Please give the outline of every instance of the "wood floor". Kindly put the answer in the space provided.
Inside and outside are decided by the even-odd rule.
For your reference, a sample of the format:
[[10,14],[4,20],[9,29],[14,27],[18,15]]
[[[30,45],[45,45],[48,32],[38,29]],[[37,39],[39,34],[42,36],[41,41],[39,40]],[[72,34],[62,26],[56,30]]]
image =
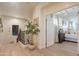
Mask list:
[[19,43],[9,42],[2,44],[1,42],[0,45],[0,56],[76,56],[77,54],[77,43],[65,42],[64,42],[61,44],[54,44],[53,46],[43,49],[39,50],[35,49],[37,50],[30,50],[27,48],[25,48],[21,46],[20,45]]

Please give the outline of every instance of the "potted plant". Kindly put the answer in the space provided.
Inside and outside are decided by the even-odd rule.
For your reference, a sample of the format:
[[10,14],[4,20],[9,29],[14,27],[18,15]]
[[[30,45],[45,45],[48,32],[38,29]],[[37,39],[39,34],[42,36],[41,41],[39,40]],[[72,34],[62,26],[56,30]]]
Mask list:
[[27,27],[26,33],[28,36],[28,45],[29,43],[28,47],[31,49],[34,49],[35,47],[33,37],[34,35],[38,34],[39,30],[40,31],[37,24],[33,24],[32,21],[27,21],[27,23],[26,27]]

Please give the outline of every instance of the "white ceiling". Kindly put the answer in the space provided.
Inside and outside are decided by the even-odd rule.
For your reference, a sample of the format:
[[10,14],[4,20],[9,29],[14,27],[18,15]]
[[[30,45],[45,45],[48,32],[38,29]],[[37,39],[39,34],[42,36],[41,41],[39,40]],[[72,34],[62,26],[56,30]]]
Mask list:
[[24,18],[31,17],[32,16],[32,12],[34,8],[37,4],[40,4],[36,2],[37,3],[33,2],[0,2],[0,15],[4,15],[16,17]]
[[79,7],[77,6],[70,8],[57,12],[56,15],[67,18],[70,18],[68,17],[72,18],[76,16],[77,16],[77,15],[79,11]]

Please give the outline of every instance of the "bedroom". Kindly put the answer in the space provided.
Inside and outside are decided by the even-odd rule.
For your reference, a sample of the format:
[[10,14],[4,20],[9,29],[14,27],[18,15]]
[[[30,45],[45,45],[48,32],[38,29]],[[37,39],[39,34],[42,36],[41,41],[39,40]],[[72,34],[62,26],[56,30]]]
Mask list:
[[[74,6],[76,7],[72,7],[58,12],[55,14],[57,15],[59,19],[59,24],[58,22],[59,26],[58,24],[59,29],[58,32],[59,36],[58,37],[59,43],[61,43],[61,46],[65,46],[64,48],[68,50],[71,50],[73,52],[77,51],[77,44],[78,42],[77,37],[77,33],[78,27],[77,29],[78,25],[77,27],[78,23],[78,11],[79,13],[78,9],[79,10],[78,6]],[[59,34],[59,30],[61,29],[61,31]],[[64,45],[62,45],[62,44],[63,44]],[[68,48],[68,46],[69,46],[69,47]]]
[[73,8],[69,8],[56,13],[56,15],[55,16],[59,19],[58,24],[59,30],[58,28],[58,34],[62,34],[61,35],[63,34],[59,32],[60,31],[64,32],[63,33],[64,38],[61,40],[60,39],[61,42],[65,41],[76,42],[77,44],[77,33],[78,27],[77,29],[78,21],[78,7],[71,7]]
[[[79,8],[78,6],[74,6],[74,7],[67,8],[56,12],[54,13],[50,13],[52,14],[47,15],[47,24],[46,22],[47,26],[46,24],[47,28],[46,26],[47,30],[47,34],[46,32],[47,37],[45,38],[47,38],[47,42],[46,45],[49,46],[49,44],[48,39],[52,37],[54,37],[55,41],[54,39],[55,44],[52,46],[56,48],[57,47],[61,49],[67,50],[73,52],[74,54],[76,50],[77,52],[77,42],[78,44],[77,37],[78,39],[77,35],[78,25],[78,20],[79,10],[78,12]],[[50,34],[52,31],[50,30],[54,30],[53,31],[52,35],[53,34],[54,35],[50,37],[51,34]],[[50,27],[53,26],[54,28],[54,29]],[[51,22],[52,21],[54,22]]]

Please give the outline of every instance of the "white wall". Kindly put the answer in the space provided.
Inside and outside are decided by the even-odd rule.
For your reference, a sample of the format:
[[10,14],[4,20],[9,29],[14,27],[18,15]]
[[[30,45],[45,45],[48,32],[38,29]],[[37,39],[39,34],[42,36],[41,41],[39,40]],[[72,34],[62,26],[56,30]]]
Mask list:
[[25,25],[24,26],[25,23],[23,22],[26,22],[22,19],[18,19],[13,17],[4,16],[0,17],[2,18],[3,28],[3,36],[5,41],[10,40],[15,40],[16,42],[16,36],[13,36],[12,33],[12,25],[19,25],[19,28],[24,29]]
[[42,19],[44,19],[43,14],[42,8],[49,3],[42,3],[37,6],[36,7],[33,12],[33,19],[38,17],[39,19],[39,27],[40,31],[37,41],[37,44],[38,42],[37,47],[40,49],[45,48],[45,20]]
[[[77,39],[78,43],[77,48],[78,46],[77,52],[79,55],[79,24],[78,22],[77,25],[77,34],[78,38],[77,36],[78,41]],[[78,16],[78,21],[79,23],[79,14]]]
[[45,31],[42,30],[42,26],[43,22],[42,24],[43,21],[41,21],[42,16],[41,18],[42,14],[41,13],[42,11],[40,6],[37,6],[34,11],[33,14],[33,19],[38,17],[39,19],[39,27],[40,31],[37,41],[38,45],[37,43],[37,48],[41,49],[42,47],[46,47],[43,45],[45,44],[41,42],[44,41],[39,39],[44,39],[42,31],[43,32]]

